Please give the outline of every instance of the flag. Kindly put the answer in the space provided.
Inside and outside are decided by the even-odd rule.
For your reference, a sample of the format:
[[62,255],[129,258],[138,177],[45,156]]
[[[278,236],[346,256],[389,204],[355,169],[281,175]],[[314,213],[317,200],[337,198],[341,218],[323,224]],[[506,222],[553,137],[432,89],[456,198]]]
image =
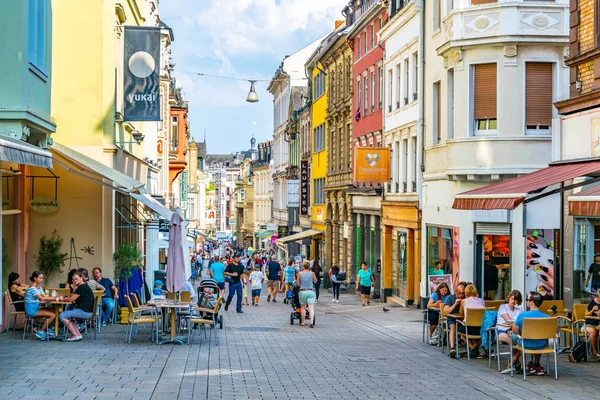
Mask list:
[[360,105],[359,105],[356,112],[356,116],[355,117],[356,121],[359,121],[361,117],[361,112]]

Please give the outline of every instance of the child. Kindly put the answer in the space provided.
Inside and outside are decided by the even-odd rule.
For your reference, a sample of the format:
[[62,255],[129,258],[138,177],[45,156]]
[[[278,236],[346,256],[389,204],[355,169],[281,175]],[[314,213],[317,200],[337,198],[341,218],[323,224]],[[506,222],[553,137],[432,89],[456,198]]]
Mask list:
[[244,303],[243,304],[247,306],[249,305],[248,296],[247,283],[248,285],[248,278],[249,274],[247,268],[243,273],[241,278],[242,282],[242,299]]
[[163,284],[162,281],[158,280],[157,279],[154,283],[154,288],[153,292],[154,296],[160,296],[165,295],[166,292],[162,289]]
[[251,284],[252,296],[252,306],[258,306],[262,284],[264,281],[264,274],[260,271],[260,267],[257,262],[254,266],[253,271],[250,275],[249,280]]

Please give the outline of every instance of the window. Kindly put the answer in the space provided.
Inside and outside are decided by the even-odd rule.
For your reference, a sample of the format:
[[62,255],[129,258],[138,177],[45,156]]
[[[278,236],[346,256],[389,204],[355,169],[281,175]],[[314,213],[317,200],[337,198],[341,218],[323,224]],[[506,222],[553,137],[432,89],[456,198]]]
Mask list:
[[314,129],[314,135],[313,139],[314,147],[314,153],[319,152],[324,150],[325,148],[325,124],[323,123]]
[[440,81],[433,84],[433,105],[433,143],[438,145],[441,141],[441,85]]
[[489,133],[494,133],[497,128],[497,67],[496,63],[490,63],[488,64],[480,64],[473,66],[473,98],[474,134]]
[[375,75],[374,71],[371,71],[370,74],[371,81],[370,84],[370,109],[371,113],[373,113],[375,109]]
[[362,99],[361,97],[362,93],[361,88],[361,80],[360,75],[357,79],[357,108],[360,109],[362,103]]
[[393,72],[390,68],[390,70],[388,70],[387,96],[388,110],[386,111],[390,112],[392,111],[393,95],[392,97],[393,91]]
[[412,101],[416,101],[418,97],[418,73],[419,69],[418,60],[418,53],[414,53],[412,59],[413,57],[413,65],[414,73],[412,79],[413,98]]
[[364,50],[363,53],[365,56],[367,53],[367,33],[365,32],[364,34],[363,49]]
[[525,121],[527,133],[549,133],[550,127],[552,123],[553,105],[552,81],[552,64],[548,63],[526,62],[526,81],[525,94],[526,108]]
[[189,199],[188,215],[190,220],[194,220],[196,219],[195,212],[195,200],[193,199]]
[[370,28],[370,33],[371,35],[370,40],[371,38],[370,43],[371,48],[372,50],[375,46],[375,40],[374,25],[371,25]]
[[433,23],[434,31],[440,29],[441,27],[441,0],[434,0],[433,3],[433,16],[434,20]]
[[46,68],[46,47],[47,41],[46,32],[47,28],[46,24],[47,18],[47,0],[29,0],[28,19],[28,60],[34,71],[43,77],[47,79]]
[[313,204],[325,204],[325,197],[323,188],[324,186],[325,180],[324,178],[314,179],[314,195]]
[[378,108],[381,109],[382,107],[383,87],[383,67],[381,66],[379,67],[378,68],[378,78],[379,82],[378,87]]
[[409,101],[409,81],[410,83],[409,76],[409,71],[410,73],[409,66],[409,60],[407,57],[404,61],[404,88],[403,92],[404,102],[405,106]]
[[402,77],[401,70],[401,66],[399,63],[396,67],[396,82],[397,80],[396,89],[396,109],[400,108],[401,102],[401,86],[402,88],[401,81]]
[[417,138],[418,137],[414,136],[411,138],[412,152],[412,169],[411,173],[412,187],[412,192],[416,192],[417,190],[416,184],[417,176]]
[[364,76],[363,78],[364,92],[364,110],[363,114],[366,116],[368,112],[368,83],[367,76]]
[[356,44],[357,54],[357,58],[360,58],[361,56],[361,36],[359,35],[356,40],[357,40]]
[[393,159],[393,183],[392,192],[398,192],[398,185],[400,174],[400,170],[399,172],[400,166],[400,143],[397,141],[394,142],[392,161]]
[[454,69],[448,69],[447,90],[447,107],[448,111],[447,120],[447,138],[453,138],[454,116]]
[[315,76],[314,81],[314,98],[315,100],[322,96],[325,92],[325,74],[322,72],[320,72]]
[[402,161],[403,165],[402,170],[403,192],[407,192],[408,172],[408,156],[409,152],[408,147],[408,139],[403,139],[402,143],[403,149],[403,157]]
[[178,117],[176,116],[172,116],[171,131],[171,152],[176,152],[178,147]]

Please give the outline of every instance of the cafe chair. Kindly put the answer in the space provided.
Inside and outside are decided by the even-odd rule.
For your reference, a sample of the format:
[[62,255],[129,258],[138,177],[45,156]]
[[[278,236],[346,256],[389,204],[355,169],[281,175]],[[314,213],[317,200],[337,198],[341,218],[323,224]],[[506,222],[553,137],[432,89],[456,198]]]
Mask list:
[[[82,318],[70,318],[69,321],[73,321],[76,323],[77,320],[85,322],[85,328],[84,328],[86,336],[88,333],[88,324],[93,328],[94,334],[94,340],[98,339],[97,338],[97,328],[92,325],[97,318],[98,298],[95,294],[94,296],[92,312],[92,316],[86,319]],[[64,338],[66,341],[69,331],[65,326],[65,331]]]
[[[470,308],[465,311],[465,316],[464,320],[456,319],[456,336],[455,340],[457,353],[459,349],[459,336],[465,340],[465,344],[467,351],[467,357],[470,362],[470,355],[469,340],[476,339],[481,339],[481,335],[469,335],[469,327],[481,327],[486,309],[484,308]],[[465,326],[465,333],[459,332],[459,326]]]
[[565,309],[564,300],[544,300],[540,306],[539,309],[541,312],[546,314],[551,317],[561,316],[565,316]]
[[96,305],[96,317],[93,321],[95,325],[95,327],[98,333],[101,333],[102,311],[102,299],[106,291],[102,290],[93,290],[94,298]]
[[[513,349],[521,351],[524,381],[526,378],[526,355],[546,354],[546,374],[549,375],[549,358],[550,354],[554,354],[554,361],[555,379],[558,379],[557,368],[558,342],[559,337],[558,324],[558,320],[555,316],[551,318],[527,318],[523,319],[523,328],[521,334],[516,336],[524,340],[552,339],[552,343],[541,349],[536,350],[528,349],[523,346],[518,346],[510,342],[510,351],[512,355]],[[511,356],[511,376],[514,376],[513,361]]]
[[142,314],[142,312],[147,310],[140,308],[135,308],[129,296],[124,295],[128,308],[129,312],[129,316],[128,325],[126,329],[126,335],[125,342],[129,344],[134,333],[134,327],[136,327],[136,337],[137,335],[137,329],[141,323],[142,324],[150,323],[152,328],[155,330],[155,340],[158,345],[158,332],[159,318],[156,312],[149,315]]
[[23,335],[22,340],[24,340],[28,329],[29,327],[30,332],[33,333],[35,320],[39,320],[43,319],[46,326],[46,332],[48,332],[48,317],[44,316],[37,316],[29,317],[31,316],[26,316],[23,332]]
[[498,311],[499,307],[502,305],[506,303],[506,301],[504,300],[485,300],[484,302],[487,310],[493,310]]
[[[20,315],[25,315],[25,311],[17,311],[16,308],[15,304],[23,304],[24,306],[24,300],[14,301],[13,301],[8,288],[6,291],[6,296],[8,297],[9,301],[9,315],[7,319],[7,331],[10,331],[10,321],[11,317],[14,317],[13,324],[13,331],[14,331],[17,321],[17,317]],[[10,310],[12,306],[13,311],[10,311]]]
[[[422,335],[422,342],[426,342],[425,338],[429,333],[428,309],[427,306],[430,298],[428,297],[422,297],[421,300],[421,305],[423,318]],[[427,343],[429,343],[429,336],[427,336]]]
[[586,349],[588,346],[588,336],[587,331],[585,328],[585,313],[587,309],[587,304],[574,304],[573,306],[572,319],[564,316],[557,316],[561,333],[565,334],[570,340],[570,348],[572,349],[582,336],[586,342]]
[[[191,344],[191,331],[194,329],[190,329],[193,324],[198,324],[202,327],[207,325],[211,327],[211,336],[214,331],[215,339],[215,345],[218,345],[218,336],[217,323],[218,315],[223,298],[219,296],[214,307],[215,308],[195,307],[193,309],[194,312],[199,312],[200,316],[192,315],[189,318],[188,341],[188,345]],[[206,337],[206,330],[205,333],[205,339]]]

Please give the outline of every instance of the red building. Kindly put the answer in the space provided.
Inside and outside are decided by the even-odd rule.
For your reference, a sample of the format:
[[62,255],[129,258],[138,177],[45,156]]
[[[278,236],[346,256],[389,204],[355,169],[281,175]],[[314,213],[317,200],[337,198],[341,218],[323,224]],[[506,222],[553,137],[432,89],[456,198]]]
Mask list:
[[352,5],[354,17],[354,23],[348,35],[348,39],[353,49],[354,58],[353,63],[354,90],[353,107],[355,115],[353,122],[353,147],[360,146],[381,146],[383,129],[383,90],[384,75],[383,60],[384,52],[383,45],[378,42],[378,33],[385,20],[387,12],[385,8],[381,7],[378,0],[354,0]]

